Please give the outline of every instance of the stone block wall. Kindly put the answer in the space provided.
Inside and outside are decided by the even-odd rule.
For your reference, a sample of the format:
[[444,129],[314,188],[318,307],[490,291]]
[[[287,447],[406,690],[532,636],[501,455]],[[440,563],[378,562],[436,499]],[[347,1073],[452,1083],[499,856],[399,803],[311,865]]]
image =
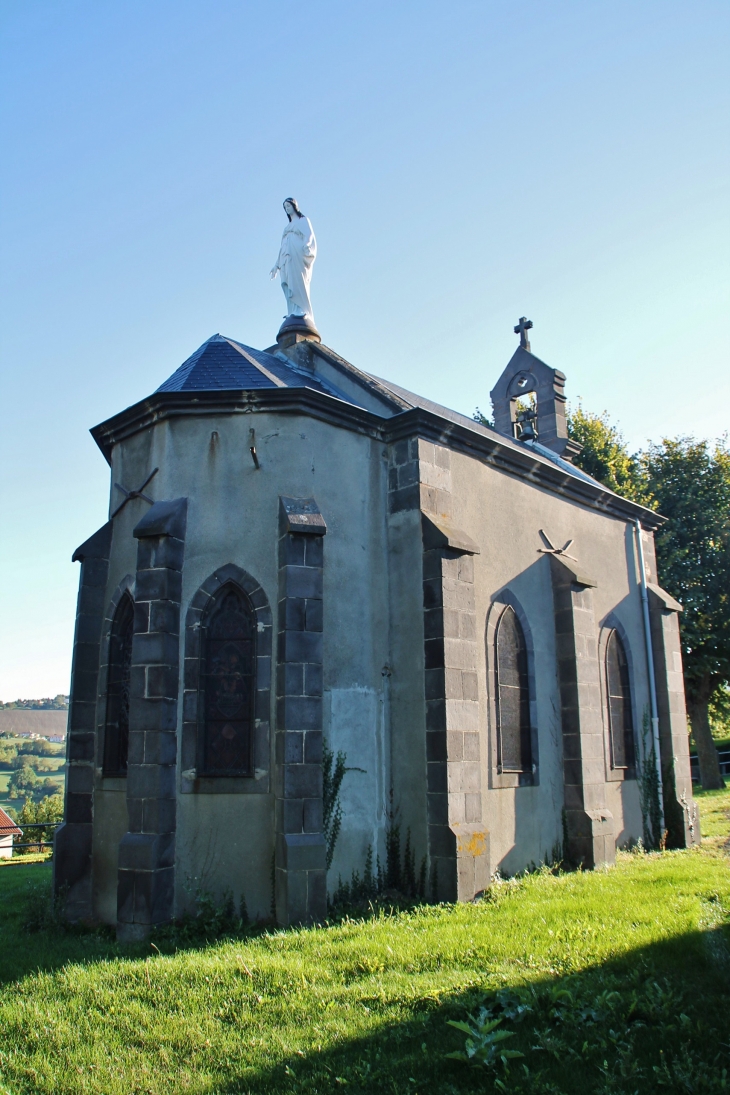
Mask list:
[[615,862],[615,842],[613,816],[606,804],[603,716],[598,657],[597,630],[593,610],[592,579],[580,574],[556,556],[550,555],[553,589],[563,751],[565,838],[564,854],[569,862],[588,868]]
[[648,592],[658,708],[665,825],[667,830],[667,846],[673,848],[683,848],[700,843],[699,811],[693,798],[688,743],[688,733],[678,615],[681,606],[658,587],[653,585]]
[[72,560],[81,562],[81,569],[73,652],[67,744],[68,773],[66,787],[65,822],[56,833],[54,844],[53,881],[55,895],[64,896],[65,915],[72,921],[92,918],[92,850],[96,712],[102,631],[106,607],[105,600],[113,526],[109,521],[73,553]]
[[138,542],[135,612],[130,688],[129,747],[127,777],[127,801],[129,829],[119,845],[117,912],[117,935],[122,942],[144,938],[153,924],[168,922],[174,915],[176,800],[177,722],[179,682],[180,609],[187,509],[187,498],[155,503],[133,531]]
[[398,441],[392,445],[389,452],[388,505],[390,514],[417,508],[429,514],[448,516],[452,511],[451,486],[451,455],[449,450],[419,438],[411,438]]
[[451,525],[452,505],[451,454],[448,449],[417,437],[395,442],[389,453],[388,507],[390,515],[417,509],[422,515],[423,552],[422,556],[426,723],[427,817],[427,843],[432,890],[442,900],[470,900],[490,883],[489,834],[483,822],[479,730],[479,702],[477,676],[478,646],[475,607],[473,554],[478,553],[478,546]]
[[322,711],[323,611],[323,537],[327,528],[314,499],[280,499],[278,635],[276,690],[275,778],[276,810],[275,894],[277,922],[283,925],[323,920],[327,910],[325,841],[323,833]]
[[474,586],[474,564],[472,555],[447,548],[436,548],[424,551],[423,562],[425,669],[428,845],[434,894],[441,900],[470,900],[489,885],[489,834],[483,823],[479,730],[478,657]]

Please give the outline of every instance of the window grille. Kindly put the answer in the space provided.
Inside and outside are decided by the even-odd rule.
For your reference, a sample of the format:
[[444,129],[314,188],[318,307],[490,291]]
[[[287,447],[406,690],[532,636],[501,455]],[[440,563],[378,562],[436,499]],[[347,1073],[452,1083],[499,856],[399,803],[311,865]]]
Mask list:
[[216,595],[203,623],[199,710],[202,712],[199,737],[199,774],[207,776],[253,776],[253,740],[255,696],[256,618],[248,597],[235,585],[228,583]]

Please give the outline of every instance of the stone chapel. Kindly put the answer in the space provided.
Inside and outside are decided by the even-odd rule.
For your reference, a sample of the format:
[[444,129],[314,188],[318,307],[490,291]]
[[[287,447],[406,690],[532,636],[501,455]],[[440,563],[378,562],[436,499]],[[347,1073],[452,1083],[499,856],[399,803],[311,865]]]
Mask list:
[[[439,901],[469,901],[485,889],[496,869],[510,874],[557,855],[585,869],[614,862],[615,850],[643,836],[639,775],[658,727],[667,844],[681,848],[700,839],[691,785],[678,623],[681,606],[658,586],[652,537],[663,518],[611,492],[572,464],[577,447],[567,436],[563,374],[533,355],[522,319],[519,346],[492,391],[494,429],[354,367],[322,343],[314,327],[290,318],[265,352],[216,333],[151,395],[90,431],[111,468],[110,519],[73,553],[81,565],[70,700],[66,813],[54,847],[55,886],[69,917],[115,924],[120,940],[135,940],[185,911],[193,882],[215,893],[243,894],[250,914],[286,925],[325,917],[328,891],[363,866],[369,848],[382,857],[389,812],[394,808]],[[346,755],[342,827],[328,872],[323,830],[323,742]]]

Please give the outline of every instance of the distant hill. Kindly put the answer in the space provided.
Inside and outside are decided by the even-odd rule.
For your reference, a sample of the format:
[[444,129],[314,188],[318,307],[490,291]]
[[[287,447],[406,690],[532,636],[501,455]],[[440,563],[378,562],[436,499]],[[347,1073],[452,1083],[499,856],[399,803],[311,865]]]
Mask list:
[[4,707],[0,712],[0,734],[5,733],[25,737],[35,735],[64,739],[66,735],[67,709],[25,709]]
[[6,703],[0,702],[0,710],[37,710],[41,711],[52,710],[67,710],[70,697],[60,694],[52,698],[49,697],[40,699],[19,699],[15,701]]

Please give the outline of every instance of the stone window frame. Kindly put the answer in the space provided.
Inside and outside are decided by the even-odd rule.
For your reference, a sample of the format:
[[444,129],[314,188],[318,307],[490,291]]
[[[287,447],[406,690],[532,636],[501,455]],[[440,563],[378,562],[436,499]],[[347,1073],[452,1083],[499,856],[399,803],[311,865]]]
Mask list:
[[[180,790],[182,794],[269,794],[271,785],[271,696],[273,619],[268,599],[259,582],[245,570],[232,563],[219,568],[203,582],[192,598],[186,615],[183,678],[183,713],[180,774]],[[213,598],[225,584],[237,585],[250,602],[256,618],[256,693],[254,717],[253,776],[197,776],[199,722],[199,695],[201,672],[201,624]]]
[[[486,681],[488,740],[489,786],[492,789],[530,787],[539,785],[539,755],[535,663],[535,650],[532,632],[523,606],[511,590],[507,589],[499,592],[493,599],[488,611],[485,625]],[[521,626],[525,643],[527,664],[532,771],[520,773],[514,772],[500,772],[498,766],[498,729],[496,640],[499,621],[508,607],[514,611]]]
[[607,782],[620,782],[637,779],[637,765],[625,768],[613,768],[611,762],[610,720],[606,674],[606,658],[609,635],[615,630],[622,643],[627,662],[634,738],[634,758],[640,757],[640,748],[639,735],[640,721],[637,703],[636,677],[630,642],[625,628],[617,616],[611,611],[601,623],[598,642],[598,656],[601,698],[601,712],[603,729],[605,774]]
[[117,586],[108,604],[103,623],[100,650],[100,668],[99,672],[96,717],[96,755],[95,759],[96,777],[96,784],[101,790],[118,791],[126,791],[127,775],[107,776],[103,775],[103,762],[105,745],[109,659],[112,629],[117,609],[124,595],[129,594],[135,604],[135,575],[127,574]]

